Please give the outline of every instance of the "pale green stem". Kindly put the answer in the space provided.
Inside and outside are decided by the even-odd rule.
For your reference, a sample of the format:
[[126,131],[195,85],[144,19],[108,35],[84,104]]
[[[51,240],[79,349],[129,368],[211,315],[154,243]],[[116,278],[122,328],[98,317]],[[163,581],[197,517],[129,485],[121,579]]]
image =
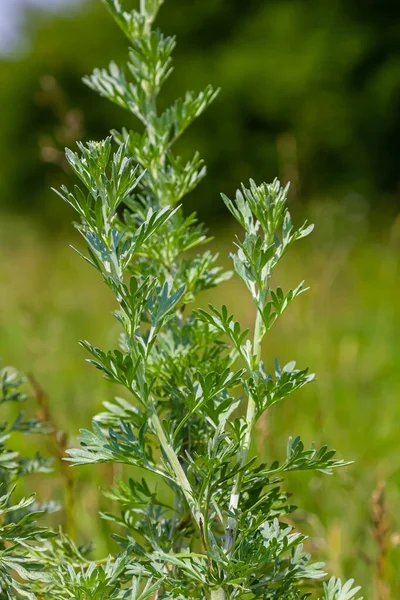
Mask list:
[[226,600],[226,595],[222,588],[219,588],[219,589],[211,591],[211,600]]
[[[204,530],[204,519],[202,514],[194,500],[193,495],[192,488],[174,450],[169,443],[153,403],[151,405],[151,420],[162,448],[175,474],[177,481],[180,486],[188,504],[194,519],[200,531],[203,541],[205,541]],[[225,600],[226,596],[222,589],[215,591],[211,591],[211,600]],[[212,535],[212,542],[216,542]]]
[[149,33],[151,29],[151,25],[152,23],[150,18],[149,20],[149,16],[146,9],[146,0],[140,0],[140,12],[145,18],[145,29],[146,33]]
[[[246,429],[239,455],[240,466],[242,467],[246,464],[250,447],[252,432],[256,418],[256,403],[250,394],[248,401],[246,415]],[[261,357],[262,325],[263,326],[260,312],[257,310],[253,343],[253,352],[256,358],[257,365],[259,364]],[[235,512],[238,508],[240,496],[243,477],[243,469],[236,477],[231,494],[229,507],[230,511]],[[237,525],[236,518],[232,516],[228,518],[225,541],[225,551],[229,550],[235,539]]]
[[168,441],[156,410],[153,404],[151,406],[151,420],[162,449],[168,460],[172,469],[173,469],[177,482],[181,489],[189,506],[193,517],[201,532],[203,532],[204,519],[202,514],[194,500],[192,487],[181,465],[178,457],[174,450]]

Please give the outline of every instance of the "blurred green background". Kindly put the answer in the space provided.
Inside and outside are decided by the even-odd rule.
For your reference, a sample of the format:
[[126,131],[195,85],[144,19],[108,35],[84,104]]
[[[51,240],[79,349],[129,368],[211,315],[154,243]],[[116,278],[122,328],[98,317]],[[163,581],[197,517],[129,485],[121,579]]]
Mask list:
[[[305,279],[312,289],[291,307],[265,344],[265,361],[270,364],[276,354],[282,362],[294,359],[318,373],[317,383],[275,408],[259,428],[255,450],[263,459],[282,457],[288,435],[301,435],[305,443],[329,444],[356,464],[330,477],[312,475],[291,478],[287,484],[300,508],[301,525],[311,536],[310,548],[339,576],[356,578],[363,586],[365,597],[380,600],[400,597],[400,427],[400,239],[398,145],[400,134],[400,5],[386,0],[201,0],[168,0],[158,20],[164,32],[178,34],[175,71],[163,95],[166,103],[190,88],[197,90],[209,83],[223,88],[217,101],[180,141],[183,156],[199,149],[209,166],[209,176],[188,199],[184,210],[196,209],[215,237],[214,244],[226,265],[235,230],[219,197],[220,190],[231,195],[241,180],[291,180],[290,204],[297,223],[307,218],[316,223],[316,232],[289,254],[280,271],[282,288]],[[136,126],[129,115],[95,95],[81,83],[81,77],[96,67],[125,58],[128,46],[100,2],[68,2],[55,13],[51,0],[43,10],[21,3],[22,24],[17,44],[0,39],[0,117],[0,354],[6,362],[34,375],[47,391],[53,419],[75,445],[78,428],[88,426],[92,415],[114,392],[87,363],[77,341],[84,338],[103,348],[113,344],[119,331],[111,316],[112,302],[100,280],[67,246],[77,243],[70,210],[49,190],[70,180],[62,149],[80,139],[100,139],[112,128]],[[99,552],[107,551],[107,525],[99,521],[96,511],[105,504],[97,488],[116,474],[105,469],[75,471],[79,541],[95,539]],[[236,279],[200,300],[220,305],[225,300],[238,317],[251,327],[254,315],[244,289]],[[41,481],[42,497],[60,495],[60,477]],[[0,7],[1,32],[7,30],[8,9]]]

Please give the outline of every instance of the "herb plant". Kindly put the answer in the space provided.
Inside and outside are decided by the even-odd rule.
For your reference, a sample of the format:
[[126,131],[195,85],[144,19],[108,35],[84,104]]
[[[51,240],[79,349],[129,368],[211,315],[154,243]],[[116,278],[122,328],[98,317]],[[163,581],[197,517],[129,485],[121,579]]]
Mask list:
[[[116,300],[115,316],[122,327],[118,348],[103,350],[82,341],[94,364],[111,382],[121,385],[121,396],[104,403],[105,410],[94,418],[91,431],[81,430],[81,448],[69,450],[71,464],[121,463],[131,468],[132,478],[119,480],[104,494],[120,506],[120,512],[101,515],[117,527],[116,539],[121,549],[118,556],[92,563],[65,535],[43,543],[40,549],[23,548],[39,561],[35,583],[31,583],[31,597],[87,599],[123,598],[127,600],[164,599],[303,599],[320,591],[324,600],[356,600],[359,588],[332,578],[327,584],[317,583],[324,575],[322,563],[312,563],[303,545],[305,537],[289,524],[292,507],[280,485],[284,472],[316,470],[329,473],[346,463],[326,448],[305,447],[299,438],[288,440],[285,459],[262,464],[250,453],[255,424],[267,410],[313,380],[314,375],[292,362],[281,367],[276,359],[272,375],[262,360],[262,340],[294,299],[304,291],[303,283],[293,290],[272,289],[271,274],[290,247],[313,230],[311,225],[293,226],[287,207],[288,188],[279,183],[242,185],[233,201],[222,194],[225,204],[244,232],[237,240],[232,265],[254,302],[254,332],[244,329],[225,306],[190,311],[190,305],[200,292],[216,286],[231,275],[217,266],[217,256],[198,249],[209,241],[195,214],[183,215],[180,202],[205,176],[205,167],[197,152],[187,163],[173,152],[175,142],[216,97],[217,91],[209,87],[199,93],[189,92],[167,109],[159,110],[159,92],[172,71],[171,56],[176,41],[152,27],[163,0],[141,0],[139,11],[125,12],[119,0],[106,0],[107,7],[130,42],[129,60],[124,68],[111,63],[109,69],[97,70],[85,80],[91,88],[128,111],[140,122],[139,131],[115,131],[104,141],[78,144],[79,152],[66,151],[67,160],[80,181],[71,191],[64,187],[57,193],[79,213],[77,227],[88,246],[83,258],[99,272]],[[40,566],[47,565],[45,578]],[[4,597],[15,598],[9,590]]]
[[[41,513],[56,510],[58,506],[54,503],[38,506],[33,495],[17,500],[14,499],[16,486],[26,477],[34,473],[50,473],[52,468],[51,461],[37,454],[32,458],[21,456],[11,445],[17,435],[48,434],[48,426],[35,417],[26,418],[20,410],[14,418],[0,422],[0,598],[34,597],[30,592],[30,582],[35,579],[43,564],[35,555],[34,548],[54,533],[45,527],[37,525],[37,520]],[[6,416],[5,408],[14,405],[20,405],[28,401],[28,395],[21,389],[26,380],[12,368],[5,368],[0,371],[0,406]]]

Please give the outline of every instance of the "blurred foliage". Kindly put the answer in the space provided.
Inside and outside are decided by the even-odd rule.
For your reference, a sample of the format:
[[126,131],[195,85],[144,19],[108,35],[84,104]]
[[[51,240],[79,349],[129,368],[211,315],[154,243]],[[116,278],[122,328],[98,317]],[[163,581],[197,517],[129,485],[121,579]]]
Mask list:
[[[201,217],[210,217],[223,210],[218,199],[218,191],[232,192],[236,182],[250,178],[270,180],[278,173],[283,181],[292,180],[292,197],[339,197],[348,192],[362,194],[370,202],[396,200],[399,192],[397,141],[400,131],[400,6],[388,0],[349,2],[345,0],[247,0],[205,0],[199,3],[176,0],[161,12],[160,26],[165,32],[177,31],[178,41],[176,72],[165,94],[166,104],[177,89],[200,89],[209,83],[223,88],[219,100],[181,142],[180,150],[184,155],[197,147],[209,166],[209,177],[188,202],[200,209]],[[107,65],[112,55],[118,63],[125,56],[126,48],[122,36],[109,20],[102,3],[95,1],[71,8],[62,17],[36,12],[28,15],[26,21],[26,43],[19,55],[5,58],[0,62],[0,178],[1,202],[8,207],[35,213],[43,223],[44,216],[50,217],[53,225],[66,222],[62,210],[49,191],[50,185],[59,185],[65,167],[60,150],[78,138],[100,139],[111,127],[117,127],[126,121],[122,111],[97,98],[80,81],[96,65]]]

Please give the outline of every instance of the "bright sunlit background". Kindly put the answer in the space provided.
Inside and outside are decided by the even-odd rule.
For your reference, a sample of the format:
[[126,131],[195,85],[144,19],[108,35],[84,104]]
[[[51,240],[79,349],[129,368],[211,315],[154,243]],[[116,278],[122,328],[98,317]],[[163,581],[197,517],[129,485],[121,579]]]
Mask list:
[[[287,435],[301,435],[305,442],[327,443],[356,464],[331,477],[312,475],[288,480],[294,502],[303,508],[301,528],[310,533],[313,553],[328,562],[329,569],[339,576],[356,578],[363,586],[366,599],[383,600],[400,597],[400,447],[399,436],[400,410],[400,189],[398,141],[400,137],[400,6],[389,1],[355,0],[167,0],[158,23],[165,32],[178,34],[175,71],[165,90],[165,103],[189,89],[199,89],[209,83],[222,88],[218,100],[182,139],[179,149],[184,156],[199,150],[209,166],[209,176],[189,198],[184,210],[197,210],[210,227],[225,265],[235,230],[219,197],[221,191],[231,195],[242,180],[270,181],[276,176],[292,182],[290,204],[297,224],[306,218],[316,223],[315,235],[298,245],[281,269],[281,286],[286,287],[305,279],[312,289],[295,303],[265,344],[265,362],[270,365],[275,355],[283,362],[294,359],[318,373],[317,383],[273,410],[259,428],[255,451],[265,460],[284,456]],[[100,1],[56,0],[0,0],[0,353],[5,363],[34,374],[48,392],[53,418],[74,445],[79,427],[88,426],[95,411],[114,392],[87,363],[77,340],[88,339],[102,348],[113,344],[119,330],[111,316],[112,300],[98,278],[68,246],[78,243],[71,223],[73,214],[50,189],[71,180],[62,149],[78,140],[101,139],[112,128],[137,126],[131,116],[97,96],[80,82],[83,75],[113,59],[120,62],[127,53],[127,44]],[[100,552],[106,549],[107,526],[99,521],[96,510],[105,503],[97,487],[115,474],[105,469],[76,471],[81,543],[94,538]],[[251,328],[254,316],[245,291],[234,279],[201,301],[225,302]],[[383,556],[372,519],[381,485],[385,490],[380,526],[387,531]],[[60,479],[43,481],[42,496],[60,497]]]

